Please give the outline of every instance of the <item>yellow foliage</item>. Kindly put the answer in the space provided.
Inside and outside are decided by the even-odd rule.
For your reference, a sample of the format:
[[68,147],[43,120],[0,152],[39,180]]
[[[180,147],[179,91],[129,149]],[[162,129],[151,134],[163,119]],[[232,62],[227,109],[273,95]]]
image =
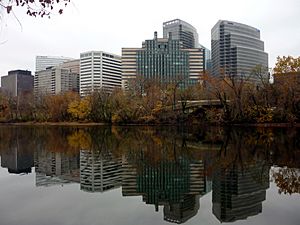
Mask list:
[[67,137],[67,138],[69,145],[75,148],[79,149],[90,150],[92,145],[92,141],[91,137],[88,133],[83,131],[84,130],[80,130],[77,132],[75,132],[71,135]]
[[86,120],[88,117],[91,111],[91,108],[90,99],[86,97],[86,98],[78,100],[73,101],[69,104],[68,109],[68,113],[70,113],[72,117],[73,118],[77,120]]

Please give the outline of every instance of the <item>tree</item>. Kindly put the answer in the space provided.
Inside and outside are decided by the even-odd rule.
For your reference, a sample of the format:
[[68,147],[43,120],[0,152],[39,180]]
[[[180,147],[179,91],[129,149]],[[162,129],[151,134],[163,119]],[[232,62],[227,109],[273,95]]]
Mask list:
[[0,8],[6,9],[5,10],[7,14],[8,14],[12,13],[14,8],[19,7],[23,7],[27,9],[26,15],[37,17],[37,16],[42,17],[46,16],[50,17],[51,12],[54,12],[56,9],[59,14],[63,14],[63,7],[67,6],[70,2],[72,0],[0,0]]
[[274,70],[274,73],[277,74],[282,74],[294,72],[300,72],[300,57],[296,58],[294,58],[291,56],[287,56],[279,57],[278,55],[277,60]]
[[90,102],[90,98],[89,96],[82,99],[76,99],[73,101],[69,103],[67,112],[70,113],[72,118],[73,118],[77,121],[83,121],[88,119],[91,109]]
[[280,113],[280,119],[289,122],[293,122],[300,119],[300,57],[296,58],[289,56],[287,57],[283,56],[282,58],[278,56],[276,65],[274,69],[274,85],[276,89],[277,89],[279,93],[276,105],[278,109],[281,109]]
[[47,109],[47,113],[49,114],[49,119],[54,122],[62,121],[66,121],[70,119],[70,115],[68,111],[68,107],[70,103],[78,99],[79,97],[77,93],[71,92],[65,92],[67,93],[62,93],[57,95],[53,95],[47,96],[46,97],[45,101]]

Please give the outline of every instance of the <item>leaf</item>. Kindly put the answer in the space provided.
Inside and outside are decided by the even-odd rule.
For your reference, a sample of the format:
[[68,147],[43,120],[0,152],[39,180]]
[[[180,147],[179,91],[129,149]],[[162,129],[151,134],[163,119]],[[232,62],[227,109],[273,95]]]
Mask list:
[[7,10],[8,15],[11,11],[12,9],[12,6],[7,6],[6,8]]

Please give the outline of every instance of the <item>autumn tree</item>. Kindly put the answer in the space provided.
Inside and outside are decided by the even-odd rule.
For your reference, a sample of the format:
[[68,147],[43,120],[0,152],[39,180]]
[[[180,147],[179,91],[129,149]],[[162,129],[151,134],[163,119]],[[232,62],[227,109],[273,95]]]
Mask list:
[[85,121],[89,119],[89,117],[91,110],[90,96],[87,96],[87,97],[80,99],[81,98],[76,98],[75,100],[70,102],[68,106],[68,113],[70,113],[71,117],[77,121]]
[[108,122],[110,123],[112,119],[112,107],[113,107],[111,99],[111,94],[102,89],[95,91],[90,95],[90,117],[93,122]]
[[46,96],[45,99],[46,106],[48,115],[49,115],[49,120],[52,121],[56,122],[61,121],[67,121],[70,119],[70,115],[68,111],[68,108],[69,104],[79,98],[78,94],[73,92],[68,92],[66,93],[62,93],[62,94]]
[[284,74],[294,72],[300,72],[300,57],[295,58],[291,56],[285,56],[281,57],[279,56],[278,55],[277,60],[274,70],[274,73],[277,74]]
[[3,121],[1,120],[6,120],[6,118],[5,118],[7,114],[8,108],[8,101],[6,97],[7,96],[4,96],[1,92],[0,94],[0,120]]
[[282,57],[278,57],[274,70],[274,85],[279,93],[276,106],[278,110],[277,109],[277,114],[280,120],[287,122],[294,122],[300,119],[300,57],[296,58],[290,56],[286,57],[284,56]]

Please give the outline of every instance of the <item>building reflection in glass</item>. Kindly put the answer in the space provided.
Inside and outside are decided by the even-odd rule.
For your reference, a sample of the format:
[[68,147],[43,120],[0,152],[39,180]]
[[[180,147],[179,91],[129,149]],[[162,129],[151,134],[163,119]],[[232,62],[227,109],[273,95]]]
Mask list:
[[213,194],[212,198],[213,204],[213,214],[217,217],[220,222],[232,222],[238,220],[246,219],[247,217],[256,215],[262,212],[262,203],[266,198],[266,190],[269,186],[269,171],[270,167],[262,160],[260,161],[256,161],[248,164],[240,165],[236,163],[233,163],[226,168],[219,167],[215,169],[213,179]]

